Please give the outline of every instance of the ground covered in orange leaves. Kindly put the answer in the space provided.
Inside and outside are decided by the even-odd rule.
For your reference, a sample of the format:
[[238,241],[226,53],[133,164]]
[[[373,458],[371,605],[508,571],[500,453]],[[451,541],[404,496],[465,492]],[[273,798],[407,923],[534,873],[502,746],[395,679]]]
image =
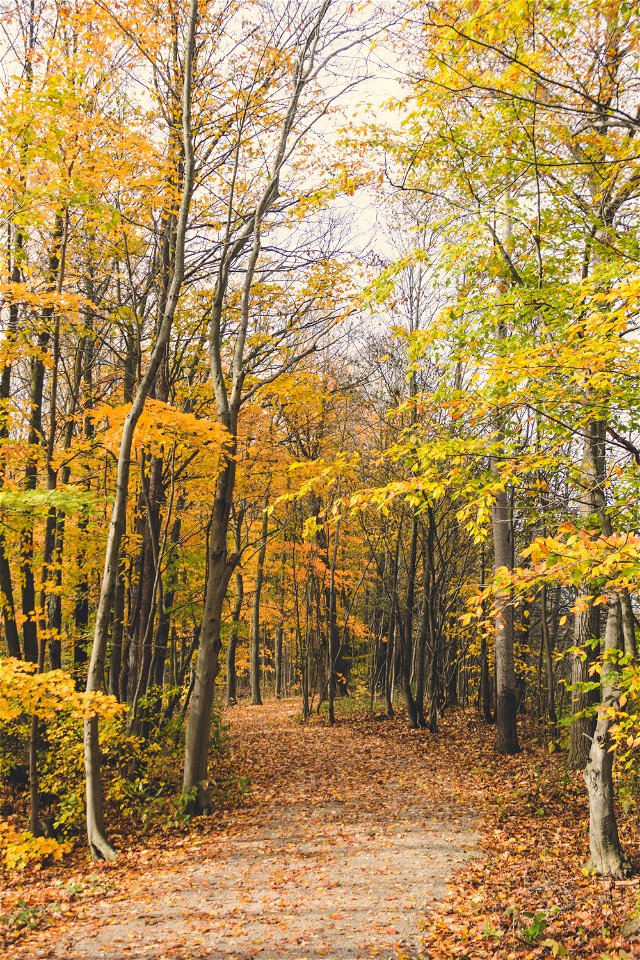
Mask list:
[[[23,958],[124,958],[239,960],[255,956],[262,960],[428,958],[620,958],[640,956],[640,941],[620,932],[632,915],[640,888],[633,883],[610,885],[582,873],[586,853],[586,804],[579,777],[563,773],[562,760],[529,743],[517,758],[494,758],[489,731],[468,713],[446,716],[439,736],[409,730],[403,721],[344,716],[333,729],[318,721],[303,726],[295,702],[287,701],[258,708],[241,706],[230,711],[233,770],[252,781],[244,803],[223,815],[199,821],[186,836],[154,836],[145,848],[131,847],[113,864],[74,863],[11,880],[3,895],[6,957]],[[636,824],[629,816],[622,823],[624,838],[637,861]]]

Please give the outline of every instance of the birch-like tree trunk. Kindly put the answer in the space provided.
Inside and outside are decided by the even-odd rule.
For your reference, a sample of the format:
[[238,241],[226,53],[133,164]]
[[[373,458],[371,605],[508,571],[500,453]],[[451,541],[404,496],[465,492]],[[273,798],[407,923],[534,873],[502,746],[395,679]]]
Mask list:
[[[616,594],[610,601],[605,630],[601,684],[601,702],[584,774],[589,794],[590,818],[589,834],[590,840],[591,865],[599,875],[619,878],[625,875],[630,869],[619,840],[614,802],[613,770],[615,755],[611,733],[615,712],[619,706],[619,692],[617,688],[617,667],[615,660],[622,641],[623,649],[628,649],[629,639],[623,634],[625,617],[634,620],[629,611],[622,613],[625,601],[630,603],[627,592],[624,599]],[[594,508],[598,515],[603,535],[609,539],[613,532],[604,492],[606,452],[604,423],[598,422],[590,425],[585,444],[585,474],[591,481],[591,495]]]
[[[131,452],[135,430],[166,349],[183,281],[186,233],[194,181],[195,160],[193,149],[191,123],[191,105],[195,40],[198,11],[198,0],[191,0],[184,58],[184,71],[181,106],[184,161],[182,189],[176,234],[176,242],[171,282],[160,326],[146,372],[140,381],[124,424],[118,455],[115,497],[111,517],[91,655],[87,679],[87,692],[101,691],[104,686],[104,672],[112,609],[118,568],[120,547],[125,528]],[[84,722],[87,835],[92,856],[97,859],[115,859],[116,852],[106,837],[101,772],[98,719],[95,715]]]
[[619,838],[614,803],[613,768],[615,755],[611,733],[613,718],[612,714],[619,706],[619,693],[617,689],[615,655],[618,649],[621,629],[621,605],[619,597],[615,596],[610,602],[605,631],[604,646],[604,661],[602,671],[602,702],[594,735],[591,742],[589,757],[584,774],[589,795],[590,815],[589,830],[590,852],[590,864],[599,876],[622,878],[629,872],[630,867],[621,845]]

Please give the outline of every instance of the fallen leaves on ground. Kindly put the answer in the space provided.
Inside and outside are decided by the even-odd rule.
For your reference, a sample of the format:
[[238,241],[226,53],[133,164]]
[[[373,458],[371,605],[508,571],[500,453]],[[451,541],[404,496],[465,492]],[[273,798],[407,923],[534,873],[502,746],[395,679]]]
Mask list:
[[[286,701],[259,708],[240,706],[229,712],[233,730],[231,762],[236,775],[251,781],[244,805],[193,823],[185,836],[153,835],[143,846],[130,841],[114,864],[90,864],[79,852],[70,865],[12,877],[2,896],[6,956],[16,960],[51,957],[249,958],[398,958],[528,960],[561,955],[580,960],[624,960],[637,955],[637,942],[620,932],[635,910],[640,886],[599,881],[581,871],[588,853],[586,795],[580,775],[565,772],[561,755],[550,756],[523,728],[524,751],[511,759],[493,755],[492,732],[470,712],[447,713],[438,735],[409,730],[404,719],[384,720],[356,714],[341,717],[335,729],[318,719],[307,725],[300,723],[297,703]],[[638,861],[637,825],[630,815],[620,820],[626,848]]]
[[[563,754],[550,754],[533,736],[530,722],[523,723],[524,750],[515,757],[500,757],[493,754],[491,730],[478,720],[458,715],[443,724],[439,747],[428,749],[446,763],[442,753],[464,758],[461,794],[478,809],[482,856],[467,863],[456,875],[449,897],[430,912],[425,924],[424,947],[429,960],[460,958],[503,960],[534,960],[545,957],[565,957],[575,960],[631,960],[640,954],[638,936],[625,936],[622,931],[640,907],[640,888],[635,881],[615,882],[597,878],[588,872],[588,803],[582,773],[567,770]],[[620,814],[620,827],[624,846],[636,868],[640,867],[640,849],[637,818]]]

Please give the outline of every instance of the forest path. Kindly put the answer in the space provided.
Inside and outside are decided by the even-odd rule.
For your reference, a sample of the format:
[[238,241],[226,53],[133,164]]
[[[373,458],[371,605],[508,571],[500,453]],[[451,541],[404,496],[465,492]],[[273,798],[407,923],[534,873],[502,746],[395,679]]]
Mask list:
[[209,835],[199,835],[169,849],[165,858],[150,858],[131,885],[120,874],[104,899],[87,906],[86,914],[49,933],[23,957],[95,960],[170,960],[245,960],[256,957],[260,960],[364,960],[418,957],[420,924],[431,901],[444,895],[446,881],[475,845],[470,813],[460,801],[460,757],[432,763],[428,735],[409,731],[401,721],[341,720],[332,728],[316,722],[305,726],[297,720],[299,703],[288,701],[257,707],[241,706],[229,712],[236,769],[252,778],[250,799]]

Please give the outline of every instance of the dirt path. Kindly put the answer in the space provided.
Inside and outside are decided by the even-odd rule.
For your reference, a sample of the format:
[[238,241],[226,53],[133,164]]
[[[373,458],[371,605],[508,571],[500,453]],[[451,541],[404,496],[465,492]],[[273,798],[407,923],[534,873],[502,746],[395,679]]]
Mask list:
[[119,876],[102,901],[88,903],[84,916],[47,931],[15,950],[15,957],[102,960],[191,958],[201,960],[299,960],[323,957],[332,960],[363,960],[418,957],[420,926],[430,903],[445,893],[445,884],[455,867],[469,855],[474,843],[470,816],[446,776],[433,769],[425,736],[408,732],[400,722],[342,721],[335,728],[299,724],[292,701],[258,708],[238,708],[231,713],[235,762],[252,780],[251,801],[230,816],[210,836],[193,838],[168,852],[164,858],[150,857],[132,885]]

